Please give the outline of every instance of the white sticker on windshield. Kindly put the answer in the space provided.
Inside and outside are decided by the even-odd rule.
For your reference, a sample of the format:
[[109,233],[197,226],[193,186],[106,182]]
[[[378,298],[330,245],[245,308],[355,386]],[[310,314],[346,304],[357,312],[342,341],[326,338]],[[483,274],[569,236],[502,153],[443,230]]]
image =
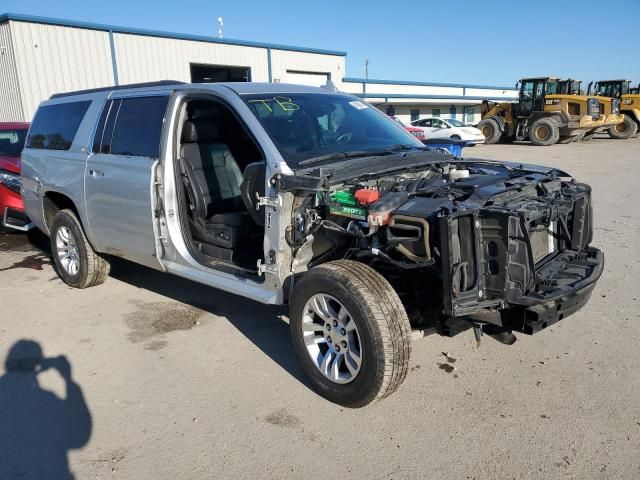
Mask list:
[[367,105],[360,101],[356,101],[358,100],[350,102],[349,101],[350,105],[359,110],[368,108]]

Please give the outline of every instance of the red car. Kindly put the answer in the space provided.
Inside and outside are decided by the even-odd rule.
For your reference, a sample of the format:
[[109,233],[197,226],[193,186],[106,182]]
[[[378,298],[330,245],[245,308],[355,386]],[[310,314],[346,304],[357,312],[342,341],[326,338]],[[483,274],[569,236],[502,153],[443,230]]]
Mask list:
[[403,123],[400,119],[394,116],[390,116],[390,119],[391,118],[404,128],[410,133],[420,140],[425,140],[425,134],[423,130],[419,128],[410,125],[408,126]]
[[20,154],[24,146],[29,123],[4,123],[0,122],[0,232],[5,233],[11,230],[27,231],[32,227],[31,223],[24,213],[24,207],[20,191],[21,186],[20,171]]

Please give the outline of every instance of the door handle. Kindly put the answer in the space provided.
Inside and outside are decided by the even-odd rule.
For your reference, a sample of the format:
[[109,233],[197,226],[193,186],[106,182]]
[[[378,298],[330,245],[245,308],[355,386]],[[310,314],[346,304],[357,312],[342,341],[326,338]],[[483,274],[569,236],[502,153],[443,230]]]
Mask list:
[[95,177],[99,177],[104,176],[104,173],[102,171],[90,169],[88,172],[89,175]]

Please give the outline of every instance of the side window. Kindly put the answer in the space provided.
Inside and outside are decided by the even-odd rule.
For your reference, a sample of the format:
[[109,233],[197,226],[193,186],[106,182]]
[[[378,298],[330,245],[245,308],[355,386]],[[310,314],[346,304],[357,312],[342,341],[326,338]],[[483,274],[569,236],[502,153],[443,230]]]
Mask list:
[[424,120],[421,124],[421,126],[426,127],[432,127],[432,120],[430,119],[426,119],[428,120]]
[[69,150],[72,144],[80,124],[92,101],[80,101],[43,106],[39,108],[32,123],[27,141],[27,148],[55,150]]
[[118,99],[106,103],[96,130],[93,147],[94,153],[98,153],[131,156],[138,156],[154,158],[159,157],[159,147],[165,111],[168,103],[168,96],[155,96]]
[[437,119],[434,119],[432,122],[432,126],[435,128],[441,128],[444,126],[442,121]]

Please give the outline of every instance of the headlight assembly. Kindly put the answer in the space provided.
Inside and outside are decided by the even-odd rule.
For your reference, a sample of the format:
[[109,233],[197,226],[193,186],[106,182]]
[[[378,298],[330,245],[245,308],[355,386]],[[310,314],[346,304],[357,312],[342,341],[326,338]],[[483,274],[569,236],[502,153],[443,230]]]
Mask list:
[[617,114],[620,113],[620,100],[616,99],[612,99],[611,102],[611,109],[613,114]]
[[0,170],[0,184],[4,185],[11,190],[19,193],[21,186],[21,179],[19,175],[5,170]]

